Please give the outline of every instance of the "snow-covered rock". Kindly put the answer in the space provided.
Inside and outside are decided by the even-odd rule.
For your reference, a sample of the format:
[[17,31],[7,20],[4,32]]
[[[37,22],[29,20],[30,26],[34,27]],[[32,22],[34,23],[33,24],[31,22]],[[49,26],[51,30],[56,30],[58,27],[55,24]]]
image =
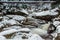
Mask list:
[[58,36],[56,32],[55,32],[51,34],[53,36],[53,40],[56,40],[54,39]]
[[16,29],[16,30],[21,28],[21,26],[11,26],[7,28],[2,29],[5,30]]
[[4,24],[8,24],[11,25],[18,24],[20,23],[15,20],[11,19],[12,20],[6,20],[1,22]]
[[26,13],[24,14],[29,14],[27,11],[27,10],[22,9],[21,12]]
[[55,11],[60,9],[57,7],[53,9],[50,11]]
[[34,12],[33,14],[36,16],[41,16],[52,15],[53,16],[54,15],[58,15],[58,12],[50,11],[43,11],[41,12]]
[[[27,28],[22,28],[21,31],[26,31],[21,33],[16,34],[16,36],[12,39],[19,39],[20,40],[20,38],[23,40],[45,40],[37,34],[33,34],[29,31],[31,30]],[[28,37],[24,39],[23,38],[23,37]],[[29,32],[30,33],[25,33],[25,32]],[[19,35],[20,34],[22,35]]]
[[36,34],[34,34],[31,36],[32,37],[27,40],[45,40],[43,38]]
[[[28,38],[29,39],[22,39],[22,37],[20,35],[13,38],[13,40],[45,40],[43,38],[36,34],[27,34],[29,35]],[[30,38],[30,36],[31,36],[31,37]]]
[[8,20],[9,18],[10,17],[4,16],[3,15],[3,20]]
[[3,36],[0,36],[0,40],[5,40],[7,39]]
[[47,31],[39,28],[34,28],[30,31],[33,33],[41,35],[41,36],[46,35],[47,35]]
[[54,20],[53,25],[57,26],[56,27],[60,25],[60,21],[55,21]]
[[34,18],[39,19],[45,20],[48,21],[52,21],[50,20],[56,17],[57,17],[58,13],[59,12],[56,12],[48,10],[48,11],[37,12],[33,12],[31,16]]
[[57,31],[56,29],[57,33],[60,33],[60,24],[58,27],[57,25]]
[[30,32],[30,29],[28,28],[23,28],[19,29],[11,29],[0,32],[0,35],[5,35],[17,32],[23,31]]
[[27,19],[25,17],[16,15],[12,18],[15,20],[20,21]]
[[27,31],[29,32],[32,31],[28,28],[23,28],[19,30],[23,31]]
[[44,24],[40,26],[40,28],[47,31],[50,25],[50,22],[46,23],[48,24]]
[[4,27],[4,24],[0,23],[0,28]]
[[0,19],[1,20],[4,18],[1,16]]
[[8,30],[0,32],[0,35],[5,35],[17,32],[17,30],[15,29],[12,29]]
[[59,16],[58,18],[54,18],[53,21],[53,22],[56,21],[60,21],[60,20]]
[[14,20],[8,20],[8,22],[7,23],[12,25],[17,24],[18,24],[20,23]]
[[0,16],[4,14],[0,12]]
[[7,17],[12,18],[16,15],[6,15]]

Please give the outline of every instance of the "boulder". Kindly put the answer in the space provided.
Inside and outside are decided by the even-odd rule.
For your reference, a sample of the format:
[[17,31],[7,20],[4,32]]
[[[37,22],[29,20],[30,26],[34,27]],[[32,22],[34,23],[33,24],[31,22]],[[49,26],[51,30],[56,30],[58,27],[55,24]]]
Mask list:
[[41,36],[45,36],[44,35],[46,36],[47,35],[47,31],[39,28],[34,28],[30,31],[33,33],[37,34]]
[[45,20],[50,21],[52,21],[50,20],[58,16],[58,12],[50,11],[44,11],[40,12],[34,12],[32,15],[33,18]]
[[24,16],[14,15],[12,19],[19,21],[22,21],[26,19]]

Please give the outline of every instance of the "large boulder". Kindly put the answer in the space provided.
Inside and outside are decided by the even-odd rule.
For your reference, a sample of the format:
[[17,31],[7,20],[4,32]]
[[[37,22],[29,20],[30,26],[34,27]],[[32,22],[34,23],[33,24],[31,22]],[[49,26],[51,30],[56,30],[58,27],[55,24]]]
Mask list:
[[33,13],[32,17],[39,19],[51,21],[50,20],[58,16],[58,12],[55,12],[51,10],[50,12],[48,9],[48,11],[36,12]]

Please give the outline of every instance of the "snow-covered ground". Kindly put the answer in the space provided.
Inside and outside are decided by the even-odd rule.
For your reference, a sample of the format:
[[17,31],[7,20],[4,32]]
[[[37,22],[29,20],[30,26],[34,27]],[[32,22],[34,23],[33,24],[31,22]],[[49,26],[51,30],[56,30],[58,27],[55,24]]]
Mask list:
[[[52,19],[51,21],[47,21],[47,20],[45,21],[46,20],[36,19],[31,16],[35,16],[35,17],[38,16],[39,17],[39,16],[46,16],[46,15],[49,15],[49,16],[55,16],[55,15],[58,15],[58,12],[56,10],[60,10],[57,8],[49,10],[43,11],[41,10],[41,11],[38,11],[36,12],[34,11],[35,9],[31,9],[32,10],[22,9],[22,10],[19,10],[17,9],[17,10],[15,10],[17,12],[17,11],[20,11],[28,15],[27,16],[21,16],[21,15],[7,15],[7,14],[6,15],[0,16],[0,40],[45,40],[45,38],[48,40],[48,39],[51,40],[49,36],[54,36],[52,37],[54,39],[57,37],[58,33],[60,33],[60,21],[59,18],[56,17],[56,18]],[[51,34],[48,34],[48,32],[54,31]],[[13,9],[16,9],[16,8],[13,8]],[[28,12],[30,11],[31,13]],[[54,25],[53,27],[52,25]],[[57,28],[55,29],[55,27]],[[6,11],[3,11],[6,12]],[[51,25],[51,24],[53,24]],[[9,36],[7,37],[7,36]],[[12,9],[11,9],[12,10]],[[55,30],[54,29],[55,29]],[[56,36],[55,35],[56,35]],[[10,36],[11,36],[11,37]],[[10,37],[10,38],[9,38]]]

